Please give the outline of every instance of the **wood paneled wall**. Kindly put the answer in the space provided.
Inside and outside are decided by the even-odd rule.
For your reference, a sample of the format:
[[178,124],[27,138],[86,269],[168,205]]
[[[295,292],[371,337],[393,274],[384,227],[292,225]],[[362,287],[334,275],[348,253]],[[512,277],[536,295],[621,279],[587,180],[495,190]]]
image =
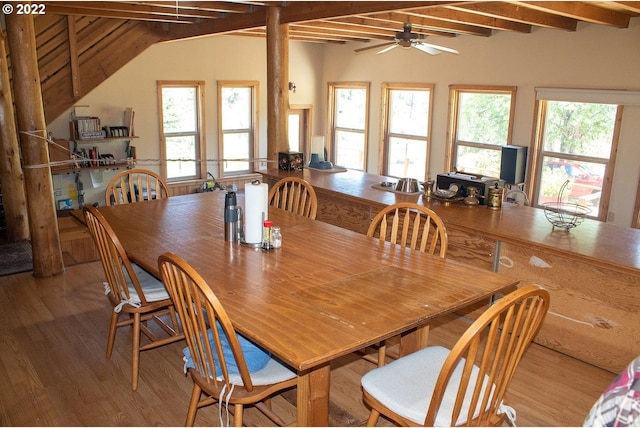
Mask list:
[[70,20],[65,16],[47,13],[43,15],[37,15],[34,20],[36,35],[37,54],[46,122],[51,122],[76,103],[79,98],[85,95],[143,51],[162,39],[159,35],[150,30],[146,22],[92,17],[76,17]]

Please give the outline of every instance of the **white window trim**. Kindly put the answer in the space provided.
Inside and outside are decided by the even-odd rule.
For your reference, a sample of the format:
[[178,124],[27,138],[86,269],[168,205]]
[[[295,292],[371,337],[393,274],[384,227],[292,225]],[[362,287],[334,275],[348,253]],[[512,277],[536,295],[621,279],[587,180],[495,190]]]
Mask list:
[[640,91],[614,90],[584,89],[548,88],[535,88],[536,94],[536,100],[578,102],[604,104],[612,104],[626,106],[640,106]]

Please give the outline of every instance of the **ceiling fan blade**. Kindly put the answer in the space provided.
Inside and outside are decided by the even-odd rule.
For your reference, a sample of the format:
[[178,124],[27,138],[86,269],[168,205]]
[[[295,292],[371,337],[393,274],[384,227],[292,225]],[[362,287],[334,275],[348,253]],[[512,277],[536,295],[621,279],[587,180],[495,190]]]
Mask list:
[[441,46],[423,42],[418,42],[415,47],[419,47],[420,46],[435,49],[439,51],[446,52],[454,54],[459,54],[459,51],[458,51],[454,49]]
[[430,46],[427,46],[423,44],[418,43],[412,46],[421,51],[431,55],[437,55],[441,53],[441,51]]
[[377,54],[381,54],[389,51],[397,47],[399,45],[396,43],[393,44],[383,49],[376,53]]
[[379,44],[362,48],[356,49],[353,51],[356,53],[364,52],[370,50],[376,49],[377,48],[384,47],[395,44],[395,42],[386,42],[388,43]]

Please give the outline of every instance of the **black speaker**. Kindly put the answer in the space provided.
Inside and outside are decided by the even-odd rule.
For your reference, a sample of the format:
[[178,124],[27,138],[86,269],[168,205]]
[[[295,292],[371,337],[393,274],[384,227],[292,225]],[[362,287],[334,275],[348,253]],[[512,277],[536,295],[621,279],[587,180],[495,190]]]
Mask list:
[[500,179],[511,184],[517,184],[525,182],[526,160],[528,147],[507,145],[502,147],[502,153],[500,173]]

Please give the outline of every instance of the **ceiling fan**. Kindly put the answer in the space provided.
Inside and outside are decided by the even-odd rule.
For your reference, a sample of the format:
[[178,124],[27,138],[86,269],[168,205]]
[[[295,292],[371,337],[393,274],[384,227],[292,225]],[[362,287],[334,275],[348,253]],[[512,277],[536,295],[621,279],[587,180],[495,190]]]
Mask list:
[[457,50],[441,46],[423,42],[424,35],[418,34],[412,32],[412,27],[410,23],[405,23],[403,26],[403,31],[396,32],[394,41],[367,47],[356,49],[353,52],[358,53],[378,48],[384,48],[377,52],[377,54],[381,54],[389,51],[399,46],[407,49],[412,47],[428,54],[435,55],[445,52],[456,54],[460,54]]

